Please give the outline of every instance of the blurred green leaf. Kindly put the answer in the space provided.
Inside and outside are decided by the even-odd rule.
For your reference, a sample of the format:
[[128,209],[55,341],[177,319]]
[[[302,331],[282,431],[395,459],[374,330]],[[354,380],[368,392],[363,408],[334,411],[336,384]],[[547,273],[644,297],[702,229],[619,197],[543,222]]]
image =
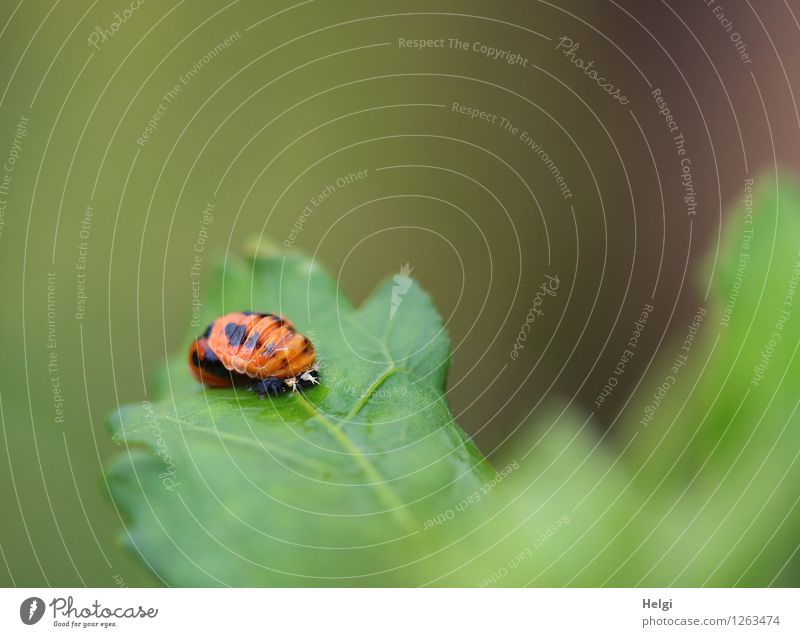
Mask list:
[[448,555],[450,577],[435,579],[439,583],[493,586],[638,586],[797,586],[800,582],[797,548],[800,535],[800,417],[798,413],[800,368],[800,296],[796,295],[800,276],[800,191],[792,180],[782,175],[778,181],[767,177],[754,189],[752,212],[744,205],[726,218],[726,231],[718,259],[712,254],[698,286],[704,292],[711,280],[710,295],[677,339],[663,347],[659,361],[615,428],[602,438],[589,418],[568,410],[529,424],[510,457],[520,467],[501,487],[474,529],[465,529],[460,552]]
[[650,521],[663,502],[649,500],[637,482],[621,463],[609,441],[601,437],[588,415],[582,415],[574,409],[558,411],[552,408],[537,422],[526,423],[526,433],[515,443],[514,454],[500,471],[509,474],[486,500],[479,519],[470,519],[473,528],[461,527],[458,532],[463,536],[456,551],[446,554],[447,563],[429,571],[429,577],[438,584],[489,587],[550,586],[612,586],[657,585],[659,573],[647,573],[663,553],[664,540],[670,536],[666,529],[675,530],[672,519],[665,529],[652,529]]
[[[800,533],[800,462],[800,425],[798,380],[800,376],[800,296],[795,296],[800,278],[800,193],[796,181],[785,173],[760,179],[752,192],[752,208],[741,202],[728,217],[718,260],[711,254],[699,286],[702,292],[712,278],[708,300],[698,308],[708,307],[695,343],[689,345],[681,338],[662,354],[664,362],[631,410],[624,429],[628,438],[637,437],[626,460],[645,488],[668,503],[656,520],[681,515],[681,531],[666,548],[662,565],[665,580],[695,585],[799,585],[800,573],[795,553]],[[658,388],[670,375],[669,365],[682,352],[688,360],[663,398],[657,400]],[[651,421],[641,422],[647,408],[658,404]],[[686,324],[683,333],[688,339],[692,327]]]
[[111,465],[107,474],[115,502],[131,516],[127,539],[159,577],[171,585],[304,585],[408,582],[406,571],[427,553],[422,531],[426,520],[479,488],[494,472],[453,419],[443,392],[451,350],[442,322],[429,297],[410,278],[386,282],[359,310],[354,310],[328,274],[301,255],[275,255],[246,264],[230,258],[220,267],[207,293],[204,310],[207,321],[227,311],[249,309],[277,312],[290,318],[317,346],[323,385],[298,393],[261,400],[247,390],[205,390],[190,378],[182,353],[160,375],[153,403],[123,407],[109,421],[115,440],[128,446]]

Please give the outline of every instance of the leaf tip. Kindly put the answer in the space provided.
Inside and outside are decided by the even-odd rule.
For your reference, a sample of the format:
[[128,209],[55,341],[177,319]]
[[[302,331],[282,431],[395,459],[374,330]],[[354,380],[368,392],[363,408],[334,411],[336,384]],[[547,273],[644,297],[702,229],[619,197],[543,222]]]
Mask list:
[[252,236],[245,243],[243,252],[247,256],[255,260],[264,259],[272,259],[281,257],[289,253],[288,249],[270,237],[260,236]]

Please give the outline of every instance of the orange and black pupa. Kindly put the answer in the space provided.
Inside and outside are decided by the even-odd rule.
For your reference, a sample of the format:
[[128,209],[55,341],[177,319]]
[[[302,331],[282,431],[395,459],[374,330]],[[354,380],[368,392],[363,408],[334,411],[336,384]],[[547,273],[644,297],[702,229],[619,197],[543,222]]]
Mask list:
[[315,348],[307,337],[298,333],[288,320],[272,313],[233,312],[216,319],[201,336],[194,340],[189,350],[189,362],[190,370],[197,380],[210,387],[224,387],[239,386],[251,389],[263,397],[269,394],[278,394],[290,390],[296,391],[319,383]]

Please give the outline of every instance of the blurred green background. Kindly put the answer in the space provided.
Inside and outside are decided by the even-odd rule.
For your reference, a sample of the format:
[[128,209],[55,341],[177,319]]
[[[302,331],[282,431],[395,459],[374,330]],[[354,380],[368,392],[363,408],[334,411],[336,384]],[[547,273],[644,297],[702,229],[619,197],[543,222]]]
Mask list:
[[[702,3],[622,2],[250,2],[10,2],[0,18],[0,153],[6,179],[0,241],[5,310],[0,317],[5,350],[0,396],[3,435],[0,439],[0,585],[152,585],[150,574],[115,542],[123,521],[109,500],[100,472],[113,449],[102,423],[115,406],[147,397],[147,378],[191,329],[194,284],[202,285],[214,259],[267,240],[312,252],[356,302],[407,262],[445,318],[454,350],[448,393],[456,419],[497,466],[508,456],[520,422],[542,410],[543,399],[556,395],[592,411],[598,431],[612,426],[663,342],[684,331],[709,285],[698,265],[715,255],[728,206],[742,197],[745,181],[780,165],[800,167],[800,121],[794,96],[800,65],[796,2],[726,7],[752,61],[746,63],[713,12]],[[651,91],[660,88],[686,139],[698,208],[688,217],[675,148]],[[645,303],[655,308],[635,354],[611,396],[597,409],[594,405]],[[509,354],[535,294],[548,273],[562,282],[517,360]],[[563,35],[580,44],[575,55],[590,61],[631,100],[626,106],[610,98],[556,46]],[[519,137],[526,130],[558,167],[573,196],[566,200],[544,160]],[[444,45],[421,50],[401,45],[400,40],[440,40]],[[525,61],[511,64],[481,48],[485,45]],[[458,106],[488,113],[473,119]]]

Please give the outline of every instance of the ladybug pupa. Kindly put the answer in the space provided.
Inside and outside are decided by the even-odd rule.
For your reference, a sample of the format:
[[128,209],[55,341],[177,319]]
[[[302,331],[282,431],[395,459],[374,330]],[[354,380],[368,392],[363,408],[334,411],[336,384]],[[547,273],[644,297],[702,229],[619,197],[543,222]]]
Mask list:
[[192,342],[189,351],[189,367],[195,378],[208,387],[228,387],[235,386],[249,389],[261,396],[301,390],[319,383],[315,348],[307,337],[297,332],[292,323],[280,316],[270,313],[235,312],[224,315],[211,323],[203,334]]

